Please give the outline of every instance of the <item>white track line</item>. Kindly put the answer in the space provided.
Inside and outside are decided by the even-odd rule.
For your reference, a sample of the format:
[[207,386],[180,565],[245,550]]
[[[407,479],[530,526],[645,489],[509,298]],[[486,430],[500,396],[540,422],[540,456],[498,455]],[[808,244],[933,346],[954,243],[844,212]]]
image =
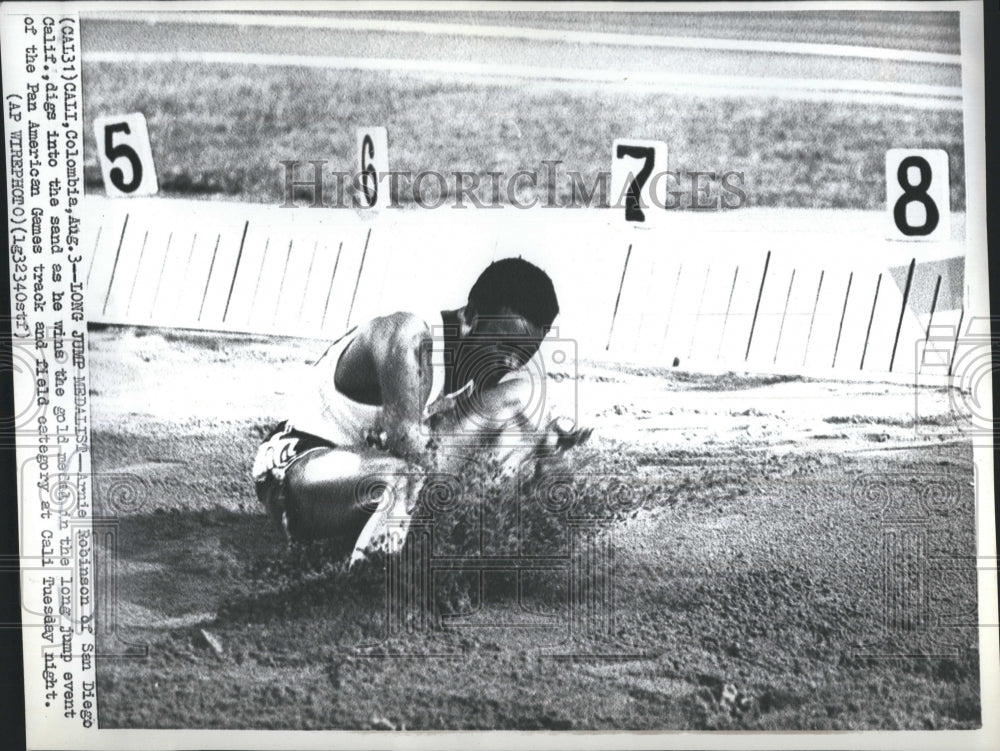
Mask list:
[[287,15],[220,13],[176,13],[167,11],[142,13],[94,13],[91,18],[124,22],[169,23],[321,29],[360,32],[408,33],[434,35],[512,39],[585,45],[605,45],[625,47],[668,48],[713,51],[747,52],[858,58],[915,63],[961,65],[961,55],[862,46],[790,42],[631,34],[488,25]]
[[227,64],[393,72],[440,75],[455,80],[474,78],[499,82],[529,79],[565,86],[574,87],[582,83],[615,85],[622,91],[634,90],[675,92],[679,90],[720,93],[739,96],[773,96],[779,98],[878,102],[938,109],[962,109],[962,88],[956,87],[855,80],[769,78],[637,71],[612,71],[596,69],[574,69],[410,59],[337,57],[204,52],[130,52],[84,51],[84,62],[125,63],[162,63]]

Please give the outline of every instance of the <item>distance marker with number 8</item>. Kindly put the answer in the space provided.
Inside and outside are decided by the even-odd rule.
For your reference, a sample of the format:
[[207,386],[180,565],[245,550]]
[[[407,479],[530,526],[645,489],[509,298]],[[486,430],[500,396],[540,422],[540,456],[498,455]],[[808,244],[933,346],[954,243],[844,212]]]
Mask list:
[[886,188],[888,223],[888,238],[895,240],[932,242],[950,240],[950,198],[948,153],[940,149],[890,149],[886,155]]

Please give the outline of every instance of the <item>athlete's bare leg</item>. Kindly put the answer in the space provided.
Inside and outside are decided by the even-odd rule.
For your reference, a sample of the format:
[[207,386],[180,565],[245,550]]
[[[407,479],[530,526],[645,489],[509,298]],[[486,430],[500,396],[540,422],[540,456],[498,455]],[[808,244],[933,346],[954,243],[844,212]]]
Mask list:
[[[425,471],[388,453],[326,448],[307,451],[287,468],[284,480],[284,518],[288,533],[295,540],[331,539],[352,553],[352,562],[371,546],[384,543],[388,550],[400,545],[407,531],[410,511],[416,502]],[[476,460],[481,449],[490,449],[503,467],[514,473],[526,461],[533,459],[543,460],[585,441],[589,436],[590,430],[561,430],[555,421],[540,433],[530,427],[527,420],[518,410],[519,402],[510,387],[499,387],[481,396],[476,411],[453,404],[438,416],[439,442],[436,471],[460,476],[470,460]]]
[[[405,523],[405,518],[397,519],[416,498],[407,497],[415,493],[419,486],[407,462],[387,454],[371,454],[333,448],[307,452],[289,467],[285,476],[285,517],[289,535],[295,540],[334,539],[351,550],[373,515],[380,514],[391,522]],[[403,503],[398,507],[394,503],[397,499]]]

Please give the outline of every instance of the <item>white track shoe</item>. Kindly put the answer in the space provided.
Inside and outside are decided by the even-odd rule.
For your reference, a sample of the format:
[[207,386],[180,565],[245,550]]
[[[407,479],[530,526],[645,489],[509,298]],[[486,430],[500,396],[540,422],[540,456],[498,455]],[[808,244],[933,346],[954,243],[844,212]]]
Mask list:
[[386,488],[375,511],[371,515],[360,533],[350,557],[349,569],[359,562],[376,553],[396,554],[402,549],[411,523],[411,511],[409,498],[415,499],[419,486],[414,489],[409,482],[399,486]]

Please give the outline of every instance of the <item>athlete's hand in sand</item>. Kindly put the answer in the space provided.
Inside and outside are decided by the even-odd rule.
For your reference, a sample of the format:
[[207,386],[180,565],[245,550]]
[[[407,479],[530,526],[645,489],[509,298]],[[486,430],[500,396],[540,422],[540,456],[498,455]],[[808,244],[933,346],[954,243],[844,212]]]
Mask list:
[[572,419],[567,417],[560,417],[552,420],[547,427],[544,439],[538,444],[537,453],[539,457],[556,456],[587,442],[592,434],[593,428],[576,426]]

